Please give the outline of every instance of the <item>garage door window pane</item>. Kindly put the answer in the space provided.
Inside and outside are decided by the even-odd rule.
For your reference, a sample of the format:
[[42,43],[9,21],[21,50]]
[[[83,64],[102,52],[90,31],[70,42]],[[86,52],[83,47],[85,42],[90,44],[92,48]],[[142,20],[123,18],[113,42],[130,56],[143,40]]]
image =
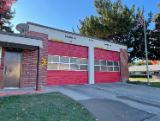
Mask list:
[[120,68],[118,67],[114,67],[114,71],[120,71]]
[[88,70],[88,66],[86,65],[80,65],[80,70]]
[[94,70],[96,71],[100,71],[100,66],[94,66]]
[[101,66],[106,66],[106,61],[105,60],[101,60],[100,62]]
[[49,62],[48,66],[48,70],[58,70],[58,68],[59,64],[55,63],[51,63],[51,65]]
[[109,61],[107,63],[108,66],[113,66],[113,62]]
[[69,64],[60,64],[59,69],[60,70],[69,70]]
[[114,66],[119,66],[119,63],[118,62],[114,62]]
[[59,63],[59,56],[52,56],[52,61],[55,62]]
[[59,56],[49,55],[48,56],[48,62],[51,63],[59,63]]
[[51,63],[52,61],[52,56],[48,55],[48,63]]
[[79,64],[79,59],[77,58],[70,58],[70,63]]
[[103,72],[107,71],[107,67],[105,66],[101,66],[101,71],[105,71]]
[[94,65],[100,65],[100,61],[99,60],[95,60],[94,63]]
[[108,71],[113,71],[113,67],[108,67]]
[[75,64],[70,64],[70,69],[73,70],[79,70],[79,65]]
[[60,63],[69,63],[69,57],[62,57],[64,56],[60,57]]
[[87,62],[88,64],[87,59],[80,59],[80,64],[87,64]]

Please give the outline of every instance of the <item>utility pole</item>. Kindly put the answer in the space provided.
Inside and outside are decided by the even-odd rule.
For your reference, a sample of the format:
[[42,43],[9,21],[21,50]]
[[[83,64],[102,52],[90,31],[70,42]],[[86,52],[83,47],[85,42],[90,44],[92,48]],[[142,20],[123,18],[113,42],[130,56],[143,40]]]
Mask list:
[[147,79],[147,84],[150,85],[149,75],[149,71],[148,60],[148,52],[147,41],[146,28],[146,23],[144,18],[144,32],[145,46],[145,53],[146,61],[146,65]]

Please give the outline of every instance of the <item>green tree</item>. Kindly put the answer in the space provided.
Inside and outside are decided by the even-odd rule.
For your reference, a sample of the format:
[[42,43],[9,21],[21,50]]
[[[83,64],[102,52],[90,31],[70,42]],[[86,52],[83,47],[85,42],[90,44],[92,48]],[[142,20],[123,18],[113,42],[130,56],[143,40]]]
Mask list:
[[[150,51],[150,52],[154,54],[151,56],[154,56],[154,59],[160,60],[159,51],[160,53],[160,13],[157,13],[154,18],[155,28],[152,32],[152,37],[151,35],[152,41],[152,47]],[[158,4],[159,9],[160,8],[160,4]]]
[[[154,18],[155,26],[156,31],[157,30],[160,30],[160,13],[157,13]],[[159,9],[160,8],[160,4],[158,4]]]
[[9,32],[13,32],[12,29],[12,25],[10,21],[14,16],[15,11],[14,13],[11,9],[12,4],[16,1],[14,0],[0,0],[0,30],[3,31]]
[[154,22],[155,20],[155,28],[156,30],[160,30],[160,13],[158,13],[155,17]]
[[[126,44],[130,50],[131,48],[132,50],[133,51],[129,51],[129,58],[131,62],[135,59],[141,59],[145,60],[145,50],[144,33],[144,26],[139,24],[138,23],[137,21],[136,25],[137,24],[133,29],[131,29],[130,33],[128,35],[128,39]],[[156,50],[152,49],[155,47],[155,41],[156,43],[157,41],[156,39],[156,42],[154,38],[153,37],[153,31],[149,29],[149,26],[152,21],[152,13],[150,13],[148,14],[148,18],[149,19],[145,20],[146,26],[147,42],[148,52],[148,57],[151,61],[152,60],[159,58],[157,56],[157,52],[156,54],[157,48]],[[137,20],[139,17],[139,13],[137,16]],[[142,13],[140,14],[143,14],[143,10]]]
[[[130,10],[127,6],[122,6],[121,0],[117,0],[117,1],[113,3],[109,0],[95,0],[95,5],[98,15],[99,16],[94,16],[86,17],[86,19],[82,21],[80,21],[81,25],[80,32],[83,36],[84,35],[106,39],[110,38],[113,39],[114,36],[117,35],[126,35],[130,31],[134,24],[133,16],[134,10],[134,4]],[[119,40],[112,40],[118,42],[117,41]]]
[[[95,0],[95,7],[98,15],[97,16],[93,16],[87,17],[82,21],[83,20],[80,21],[81,25],[80,29],[79,30],[82,35],[86,35],[89,36],[108,40],[114,42],[124,44],[128,46],[129,57],[129,61],[131,62],[135,59],[144,59],[145,55],[144,46],[144,34],[143,25],[140,24],[140,19],[145,11],[139,9],[135,10],[135,6],[133,4],[131,8],[129,8],[122,4],[121,0],[116,0],[115,2],[111,2],[111,0]],[[147,21],[146,20],[147,36],[149,49],[152,48],[152,39],[150,39],[151,33],[151,32],[148,28],[149,24],[151,23],[152,17],[152,13],[149,13],[149,15]],[[150,54],[150,52],[148,56],[152,58],[154,54]]]

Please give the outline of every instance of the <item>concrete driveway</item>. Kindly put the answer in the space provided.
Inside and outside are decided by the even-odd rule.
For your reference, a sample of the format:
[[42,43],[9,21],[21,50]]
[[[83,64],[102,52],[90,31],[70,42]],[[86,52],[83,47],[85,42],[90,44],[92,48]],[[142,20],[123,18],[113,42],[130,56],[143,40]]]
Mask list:
[[[112,84],[106,84],[86,85],[66,86],[56,87],[56,89],[56,90],[61,92],[79,102],[83,105],[100,121],[160,121],[160,89],[156,88],[148,87],[146,86],[132,85],[121,83],[116,83]],[[51,88],[55,88],[55,87],[49,87]]]

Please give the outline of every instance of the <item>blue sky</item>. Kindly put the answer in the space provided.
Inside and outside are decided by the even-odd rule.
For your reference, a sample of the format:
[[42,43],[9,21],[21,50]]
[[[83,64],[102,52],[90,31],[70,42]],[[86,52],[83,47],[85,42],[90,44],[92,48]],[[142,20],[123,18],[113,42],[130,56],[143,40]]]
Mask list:
[[[80,19],[83,20],[86,16],[95,15],[96,15],[96,11],[94,7],[94,0],[18,0],[18,1],[13,7],[13,8],[16,12],[14,19],[12,21],[15,27],[18,23],[25,23],[28,21],[32,22],[37,23],[48,26],[65,30],[70,31],[72,32],[72,28],[75,28],[73,29],[77,30],[77,25],[79,25],[79,21]],[[122,0],[123,4],[127,5],[127,6],[131,7],[132,4],[135,4],[137,8],[138,7],[145,7],[145,11],[147,14],[150,10],[151,11],[155,14],[155,13],[160,12],[160,9],[158,9],[157,4],[160,3],[160,1],[158,0]]]

